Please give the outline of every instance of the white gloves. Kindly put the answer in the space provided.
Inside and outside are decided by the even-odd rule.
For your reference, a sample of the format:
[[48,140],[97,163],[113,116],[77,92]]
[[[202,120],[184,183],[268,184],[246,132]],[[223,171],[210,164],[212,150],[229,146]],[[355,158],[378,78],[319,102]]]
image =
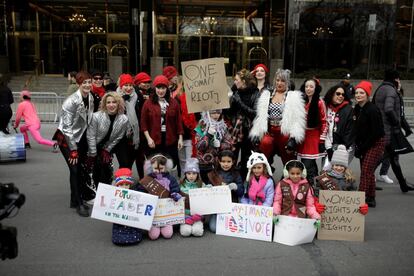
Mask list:
[[231,190],[237,190],[237,188],[238,188],[236,183],[232,182],[233,183],[229,183],[228,186],[230,189]]

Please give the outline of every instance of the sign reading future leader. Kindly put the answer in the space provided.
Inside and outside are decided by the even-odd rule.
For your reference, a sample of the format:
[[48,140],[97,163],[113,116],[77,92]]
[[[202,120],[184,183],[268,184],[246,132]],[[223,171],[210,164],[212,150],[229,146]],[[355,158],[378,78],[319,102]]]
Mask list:
[[228,89],[224,65],[224,58],[209,58],[211,59],[206,59],[181,62],[184,86],[187,97],[186,97],[188,112],[192,113],[218,109],[222,109],[229,108]]

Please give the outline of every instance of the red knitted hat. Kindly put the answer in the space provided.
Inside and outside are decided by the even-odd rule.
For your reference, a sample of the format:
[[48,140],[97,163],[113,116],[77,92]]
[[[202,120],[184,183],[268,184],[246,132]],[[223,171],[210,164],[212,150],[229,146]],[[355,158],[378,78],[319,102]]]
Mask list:
[[123,184],[127,184],[130,186],[134,184],[134,180],[132,176],[132,171],[128,168],[120,168],[115,172],[114,177],[115,175],[115,186],[119,186]]
[[134,83],[135,85],[139,85],[141,83],[149,82],[151,81],[151,77],[146,73],[145,72],[141,72],[137,74],[134,79]]
[[134,81],[131,75],[127,74],[121,74],[119,78],[119,87],[121,88],[126,84],[133,84],[134,82]]
[[156,87],[160,85],[165,85],[163,86],[168,87],[169,83],[168,78],[163,75],[159,75],[155,77],[153,82],[153,86]]
[[358,84],[355,87],[355,91],[358,88],[360,88],[364,90],[367,94],[369,96],[371,96],[372,90],[372,83],[368,81],[364,80],[362,81]]
[[84,71],[81,71],[77,73],[75,78],[78,85],[81,85],[82,84],[84,80],[91,79],[92,79],[92,77],[89,73]]
[[266,65],[262,64],[257,64],[254,68],[253,70],[254,74],[256,70],[260,67],[262,67],[268,75],[269,71],[269,70]]
[[177,69],[173,66],[168,66],[163,69],[163,75],[169,80],[173,78],[173,77],[178,75]]

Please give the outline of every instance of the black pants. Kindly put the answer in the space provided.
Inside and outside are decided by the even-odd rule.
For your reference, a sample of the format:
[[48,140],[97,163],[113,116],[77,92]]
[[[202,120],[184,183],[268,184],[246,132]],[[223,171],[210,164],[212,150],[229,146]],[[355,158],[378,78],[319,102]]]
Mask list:
[[395,153],[394,152],[392,148],[391,144],[389,144],[385,146],[385,150],[383,159],[387,159],[388,158],[391,165],[391,167],[399,183],[400,187],[405,187],[407,186],[405,177],[404,177],[399,161],[399,155]]
[[68,166],[70,174],[70,180],[71,198],[70,200],[71,206],[78,206],[83,204],[83,200],[82,193],[85,187],[85,177],[87,174],[85,171],[85,163],[87,151],[88,147],[86,137],[86,131],[77,145],[78,156],[78,160],[77,164],[73,165],[69,163],[69,158],[71,150],[67,147],[59,145],[60,150]]
[[141,140],[140,146],[136,150],[126,137],[123,137],[113,150],[118,160],[119,166],[121,168],[128,168],[132,169],[133,164],[135,163],[138,174],[140,178],[144,177],[143,167],[145,159],[144,148],[143,143],[147,140]]
[[9,123],[13,113],[12,114],[12,110],[10,106],[2,105],[0,107],[0,131],[6,130]]
[[[243,138],[243,141],[239,143],[240,150],[241,154],[240,161],[238,165],[239,169],[242,179],[246,178],[248,172],[247,165],[248,160],[254,147],[247,135]],[[236,160],[238,157],[239,150],[236,150],[235,155]]]
[[104,183],[110,185],[111,185],[113,177],[113,171],[112,162],[106,163],[102,162],[101,154],[102,150],[102,148],[98,148],[98,153],[95,164],[93,168],[93,179],[95,187],[97,188],[99,183]]
[[309,184],[315,189],[315,187],[314,178],[318,176],[318,169],[316,161],[316,159],[301,159],[301,162],[304,164],[307,171],[307,179]]

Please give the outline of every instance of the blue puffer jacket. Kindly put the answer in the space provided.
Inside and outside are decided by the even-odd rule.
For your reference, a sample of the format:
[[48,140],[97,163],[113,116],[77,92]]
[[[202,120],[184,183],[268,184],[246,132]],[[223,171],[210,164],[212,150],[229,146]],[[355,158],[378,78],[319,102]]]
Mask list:
[[232,195],[232,202],[237,203],[241,197],[242,197],[244,192],[244,188],[243,181],[239,172],[237,171],[231,171],[233,170],[228,171],[218,170],[217,172],[221,178],[222,178],[224,183],[228,184],[233,183],[233,182],[237,184],[237,190],[233,190],[231,191]]

